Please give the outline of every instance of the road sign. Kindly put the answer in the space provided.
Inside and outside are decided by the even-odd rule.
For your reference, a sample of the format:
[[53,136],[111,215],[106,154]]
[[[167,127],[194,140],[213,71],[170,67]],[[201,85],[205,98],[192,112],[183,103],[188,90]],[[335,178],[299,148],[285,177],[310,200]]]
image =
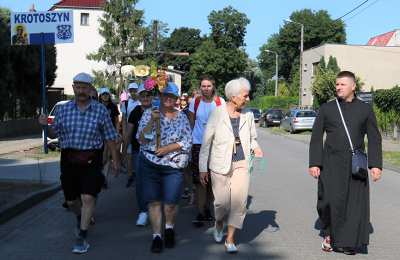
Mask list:
[[72,9],[68,11],[59,11],[37,12],[16,12],[11,13],[11,45],[33,45],[50,44],[71,43],[74,41],[73,22],[73,14]]

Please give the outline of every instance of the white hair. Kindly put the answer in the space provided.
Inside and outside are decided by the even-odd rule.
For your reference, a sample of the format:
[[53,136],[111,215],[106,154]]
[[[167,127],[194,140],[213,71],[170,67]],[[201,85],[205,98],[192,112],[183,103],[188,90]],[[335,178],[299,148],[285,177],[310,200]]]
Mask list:
[[228,100],[230,100],[232,97],[240,95],[241,91],[245,90],[246,91],[250,91],[251,87],[249,82],[246,78],[240,77],[241,78],[234,79],[228,82],[225,87],[225,95]]

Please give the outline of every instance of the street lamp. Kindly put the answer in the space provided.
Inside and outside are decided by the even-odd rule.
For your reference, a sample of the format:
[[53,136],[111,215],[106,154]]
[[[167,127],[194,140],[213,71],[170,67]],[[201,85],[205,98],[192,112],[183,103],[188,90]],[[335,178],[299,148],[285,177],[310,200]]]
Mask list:
[[276,58],[275,63],[276,63],[275,66],[275,78],[276,76],[275,81],[275,96],[278,96],[278,54],[277,52],[266,49],[265,52],[270,53],[271,53],[275,54],[275,60]]
[[300,72],[299,79],[300,77],[299,94],[299,107],[301,107],[302,99],[302,76],[303,54],[304,36],[304,25],[301,23],[288,19],[284,19],[285,22],[292,23],[296,24],[301,26],[301,33],[300,50]]

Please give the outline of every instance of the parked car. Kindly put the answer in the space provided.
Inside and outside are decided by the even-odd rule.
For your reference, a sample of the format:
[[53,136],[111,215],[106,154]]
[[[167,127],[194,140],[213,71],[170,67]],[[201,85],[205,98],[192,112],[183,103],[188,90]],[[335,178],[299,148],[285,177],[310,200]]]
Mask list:
[[256,108],[248,108],[248,110],[252,112],[254,116],[254,120],[257,124],[258,123],[261,117],[261,113],[260,109]]
[[280,125],[284,115],[283,111],[280,109],[267,109],[262,114],[260,120],[260,126],[265,127],[274,126],[278,126]]
[[[48,116],[47,121],[49,126],[51,126],[53,123],[55,118],[55,114],[58,108],[68,102],[70,100],[65,100],[57,102],[51,110]],[[55,151],[58,147],[59,149],[58,138],[52,139],[48,137],[47,139],[48,149]]]
[[312,130],[313,125],[316,117],[316,112],[312,110],[294,109],[290,109],[285,115],[281,122],[281,127],[291,133],[294,133],[300,130]]

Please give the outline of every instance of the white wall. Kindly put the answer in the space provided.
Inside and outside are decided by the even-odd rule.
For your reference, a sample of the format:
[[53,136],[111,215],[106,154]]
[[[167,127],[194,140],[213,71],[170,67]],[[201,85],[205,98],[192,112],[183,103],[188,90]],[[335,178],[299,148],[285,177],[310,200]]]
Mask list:
[[[104,70],[106,67],[106,63],[100,62],[90,61],[86,58],[87,54],[97,51],[104,41],[103,37],[98,32],[99,24],[99,18],[103,15],[103,10],[83,9],[73,9],[74,19],[74,43],[56,45],[57,53],[57,70],[56,72],[57,76],[53,87],[57,87],[64,88],[64,93],[70,95],[74,94],[71,86],[72,84],[72,78],[77,74],[81,72],[86,72],[91,74],[93,70]],[[81,13],[89,13],[89,26],[81,26]]]
[[303,61],[303,65],[307,68],[303,73],[303,89],[305,89],[305,94],[302,98],[302,105],[312,105],[313,98],[311,88],[313,80],[312,64],[320,61],[320,57],[324,57],[327,64],[330,55],[335,57],[341,70],[348,70],[354,72],[359,77],[364,84],[362,91],[370,91],[371,87],[375,89],[388,89],[400,84],[400,47],[384,47],[353,45],[326,44],[325,45],[310,49],[304,52]]

